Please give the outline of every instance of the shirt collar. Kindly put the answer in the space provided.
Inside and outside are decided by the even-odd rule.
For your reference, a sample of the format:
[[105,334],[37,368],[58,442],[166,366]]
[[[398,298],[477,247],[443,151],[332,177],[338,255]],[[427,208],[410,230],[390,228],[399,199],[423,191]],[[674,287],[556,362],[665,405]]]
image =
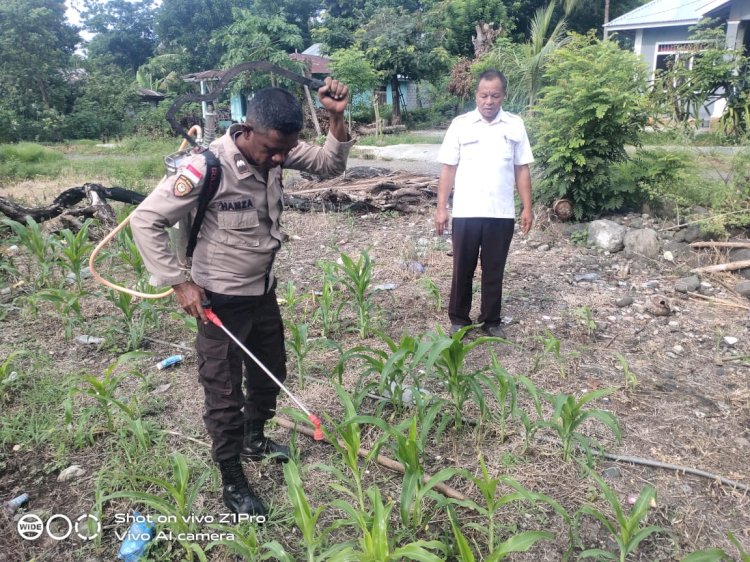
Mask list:
[[266,181],[261,171],[256,167],[250,164],[237,147],[234,138],[242,129],[242,124],[232,124],[221,140],[227,162],[238,180],[242,180],[252,175],[259,181],[265,183]]
[[500,122],[509,122],[507,114],[501,107],[498,113],[492,122],[487,123],[481,114],[478,109],[473,110],[472,115],[472,122],[483,121],[489,125],[493,125]]

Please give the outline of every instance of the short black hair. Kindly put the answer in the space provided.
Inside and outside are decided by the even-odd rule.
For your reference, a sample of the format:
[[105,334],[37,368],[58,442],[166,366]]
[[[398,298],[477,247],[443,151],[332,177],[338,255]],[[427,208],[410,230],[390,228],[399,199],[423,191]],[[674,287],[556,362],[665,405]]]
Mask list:
[[503,73],[495,69],[488,69],[481,73],[478,80],[477,84],[483,80],[500,80],[502,84],[504,93],[507,94],[507,79]]
[[248,103],[246,122],[261,132],[271,129],[276,130],[284,134],[298,133],[303,129],[304,125],[302,109],[297,99],[288,91],[282,88],[265,88],[258,91]]

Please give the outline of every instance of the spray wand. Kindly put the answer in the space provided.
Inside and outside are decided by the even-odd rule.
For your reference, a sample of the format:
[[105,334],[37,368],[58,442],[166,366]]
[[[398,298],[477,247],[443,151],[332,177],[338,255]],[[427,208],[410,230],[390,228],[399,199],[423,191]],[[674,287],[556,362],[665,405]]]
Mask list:
[[317,442],[325,439],[321,426],[321,422],[319,418],[308,410],[302,402],[291,393],[251,351],[246,346],[242,344],[234,334],[226,328],[216,314],[209,308],[204,306],[204,311],[208,320],[221,329],[258,365],[275,384],[289,396],[300,409],[304,412],[315,427],[314,438]]

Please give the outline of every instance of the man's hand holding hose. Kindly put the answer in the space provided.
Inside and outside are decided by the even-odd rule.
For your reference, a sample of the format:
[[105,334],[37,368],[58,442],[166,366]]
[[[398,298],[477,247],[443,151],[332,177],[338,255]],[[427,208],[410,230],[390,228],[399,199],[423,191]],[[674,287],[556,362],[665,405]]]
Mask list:
[[200,320],[204,323],[208,323],[208,319],[205,313],[202,303],[206,302],[207,300],[204,290],[192,281],[186,281],[173,286],[174,292],[180,305],[187,314]]

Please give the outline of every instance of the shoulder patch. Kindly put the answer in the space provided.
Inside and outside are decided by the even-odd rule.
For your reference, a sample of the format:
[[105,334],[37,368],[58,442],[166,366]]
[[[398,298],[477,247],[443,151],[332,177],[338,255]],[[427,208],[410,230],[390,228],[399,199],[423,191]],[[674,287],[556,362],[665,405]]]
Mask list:
[[173,188],[173,192],[176,197],[182,197],[188,195],[193,189],[194,185],[189,178],[184,175],[180,175],[175,182]]

